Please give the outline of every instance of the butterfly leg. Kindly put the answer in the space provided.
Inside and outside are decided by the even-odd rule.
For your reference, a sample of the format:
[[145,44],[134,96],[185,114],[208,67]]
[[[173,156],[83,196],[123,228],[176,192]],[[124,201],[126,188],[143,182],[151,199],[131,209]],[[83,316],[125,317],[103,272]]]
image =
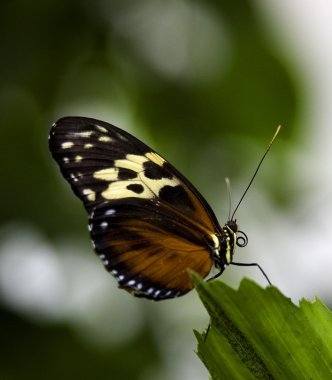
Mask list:
[[[258,267],[258,268],[261,272],[269,284],[270,285],[272,286],[272,284],[268,277],[262,268],[258,263],[243,263],[231,262],[231,265],[240,266],[254,266]],[[219,273],[218,275],[220,275]]]
[[217,278],[224,272],[225,268],[224,268],[221,270],[216,274],[212,277],[207,280],[207,282],[208,282]]

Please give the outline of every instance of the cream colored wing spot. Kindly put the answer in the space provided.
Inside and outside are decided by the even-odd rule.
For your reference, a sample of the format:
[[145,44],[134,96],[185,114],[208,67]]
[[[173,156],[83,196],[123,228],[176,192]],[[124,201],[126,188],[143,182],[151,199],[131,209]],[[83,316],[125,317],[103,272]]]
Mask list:
[[128,139],[124,136],[121,134],[117,134],[117,135],[119,139],[124,141],[128,141]]
[[156,164],[160,166],[164,166],[163,165],[165,161],[163,158],[156,153],[154,152],[149,152],[151,153],[146,153],[145,156],[150,160]]
[[96,193],[92,190],[88,188],[84,189],[83,189],[82,193],[86,196],[89,201],[95,201],[96,199]]
[[131,154],[126,155],[125,159],[120,159],[115,161],[114,165],[119,168],[122,168],[129,169],[138,173],[142,171],[144,171],[144,163],[150,161],[151,161],[160,166],[163,166],[165,160],[160,157],[157,153],[151,152],[150,153],[146,153],[145,156],[141,155],[137,155]]
[[78,163],[82,161],[83,157],[79,155],[78,154],[75,158],[75,162],[76,162]]
[[146,186],[151,192],[157,196],[159,195],[159,192],[163,187],[168,186],[174,187],[180,184],[180,182],[174,179],[163,178],[158,180],[152,179],[145,177],[144,172],[140,172],[142,173],[139,173],[139,178],[140,178],[142,182],[140,182]]
[[88,143],[84,145],[84,148],[87,149],[93,148],[94,145],[89,143]]
[[102,136],[97,139],[101,142],[110,142],[113,140],[108,136]]
[[119,169],[116,167],[111,167],[113,168],[108,168],[100,170],[94,173],[93,177],[100,180],[109,181],[116,181],[118,178]]
[[81,132],[76,132],[76,136],[77,135],[81,137],[86,138],[92,137],[91,136],[93,133],[93,131],[85,131]]
[[[160,190],[166,186],[175,187],[181,183],[174,178],[170,179],[169,178],[153,179],[146,177],[144,165],[146,162],[151,161],[157,165],[162,167],[165,161],[157,154],[153,152],[149,152],[144,155],[138,155],[130,154],[126,155],[125,159],[114,160],[114,167],[103,169],[94,173],[94,178],[112,182],[101,194],[103,198],[108,200],[132,197],[147,199],[156,198],[159,194]],[[139,174],[137,179],[122,180],[118,181],[119,169],[127,169]]]
[[72,147],[73,145],[74,147],[74,143],[69,141],[67,142],[63,142],[61,145],[62,149],[68,149]]
[[[113,182],[109,185],[107,189],[101,193],[102,197],[108,200],[115,199],[119,199],[131,197],[141,198],[146,199],[150,199],[155,198],[159,195],[159,191],[166,186],[170,186],[175,187],[181,183],[177,180],[165,178],[159,180],[155,180],[145,177],[143,172],[139,174],[139,181],[135,180],[128,180]],[[141,186],[142,190],[139,192],[133,190],[135,185]],[[103,179],[107,178],[105,174]],[[107,176],[110,174],[108,172]]]
[[140,155],[128,154],[126,157],[127,160],[134,162],[138,164],[141,164],[143,170],[143,163],[149,160],[144,156]]
[[[154,194],[150,189],[143,185],[141,181],[135,181],[131,180],[129,181],[120,181],[111,183],[106,190],[101,193],[102,197],[107,200],[118,199],[133,197],[139,198],[148,199],[154,198]],[[139,194],[134,191],[126,188],[133,185],[143,186],[143,191]]]
[[101,126],[97,125],[96,124],[96,128],[101,132],[104,133],[108,133],[108,130],[105,128]]
[[63,157],[63,162],[65,163],[69,163],[69,158],[67,157]]
[[138,173],[144,170],[144,168],[143,164],[149,160],[144,156],[138,155],[128,154],[125,159],[123,159],[115,160],[114,165],[118,168],[123,168],[131,170]]

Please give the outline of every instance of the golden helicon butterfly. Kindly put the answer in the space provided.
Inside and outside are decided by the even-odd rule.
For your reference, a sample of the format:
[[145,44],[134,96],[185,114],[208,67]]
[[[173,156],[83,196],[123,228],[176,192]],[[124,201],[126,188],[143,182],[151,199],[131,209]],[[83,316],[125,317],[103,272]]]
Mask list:
[[[106,122],[84,117],[64,117],[53,124],[49,138],[49,148],[64,177],[70,184],[74,192],[82,201],[89,215],[89,228],[94,248],[108,270],[116,279],[120,287],[137,296],[155,300],[160,300],[177,297],[185,294],[194,287],[189,272],[194,271],[202,277],[208,276],[214,266],[220,271],[212,278],[220,276],[227,265],[256,265],[265,274],[257,263],[247,264],[233,262],[233,256],[236,245],[243,246],[247,244],[247,236],[239,231],[234,215],[237,207],[225,225],[221,227],[213,211],[201,194],[179,171],[152,149],[128,133]],[[278,132],[278,129],[260,162],[251,180],[238,205],[240,204]]]

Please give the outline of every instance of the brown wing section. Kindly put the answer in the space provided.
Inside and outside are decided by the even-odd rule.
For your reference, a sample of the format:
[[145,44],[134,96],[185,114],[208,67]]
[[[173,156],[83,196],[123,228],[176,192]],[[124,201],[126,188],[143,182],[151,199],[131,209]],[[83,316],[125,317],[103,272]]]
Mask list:
[[194,224],[187,215],[181,213],[167,204],[154,200],[148,200],[133,198],[106,202],[95,210],[90,220],[90,229],[96,251],[103,261],[106,269],[114,275],[120,286],[138,296],[159,300],[183,295],[193,288],[193,284],[187,271],[193,270],[205,278],[210,271],[213,263],[212,256],[205,238],[208,231],[198,225]]

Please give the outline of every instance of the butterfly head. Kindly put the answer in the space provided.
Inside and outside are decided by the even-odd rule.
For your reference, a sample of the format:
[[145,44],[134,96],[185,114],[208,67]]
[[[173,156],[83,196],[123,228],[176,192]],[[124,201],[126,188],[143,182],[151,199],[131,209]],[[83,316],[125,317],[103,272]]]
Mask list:
[[218,236],[214,234],[212,238],[214,245],[213,243],[213,248],[215,264],[219,269],[223,270],[226,265],[231,265],[236,246],[243,247],[247,245],[248,239],[244,232],[238,230],[238,226],[236,220],[230,220],[222,227],[222,232]]

